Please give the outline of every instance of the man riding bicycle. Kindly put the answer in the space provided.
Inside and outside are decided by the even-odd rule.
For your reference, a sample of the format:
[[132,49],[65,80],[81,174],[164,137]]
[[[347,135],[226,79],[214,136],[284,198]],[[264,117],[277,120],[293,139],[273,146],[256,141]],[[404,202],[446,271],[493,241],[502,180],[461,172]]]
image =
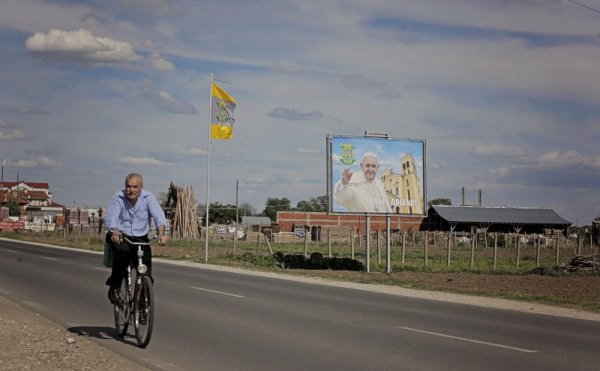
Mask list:
[[[109,286],[108,297],[111,302],[115,303],[119,301],[119,290],[128,266],[132,260],[136,259],[137,247],[127,243],[122,237],[126,236],[131,242],[148,242],[151,218],[156,226],[160,244],[164,244],[169,239],[165,234],[166,219],[163,211],[154,195],[150,192],[143,189],[143,177],[137,173],[131,173],[125,177],[125,189],[116,193],[112,198],[111,202],[107,209],[105,220],[105,225],[108,231],[106,240],[111,246],[113,253],[112,273],[105,283]],[[144,246],[142,262],[148,267],[148,275],[153,281],[151,273],[151,250],[149,246]]]

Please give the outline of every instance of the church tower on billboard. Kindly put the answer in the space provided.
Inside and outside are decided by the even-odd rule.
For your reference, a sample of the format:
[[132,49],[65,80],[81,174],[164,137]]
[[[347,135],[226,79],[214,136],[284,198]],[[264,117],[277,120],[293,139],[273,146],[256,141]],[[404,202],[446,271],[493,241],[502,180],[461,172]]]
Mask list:
[[381,180],[391,205],[395,213],[406,214],[424,214],[424,204],[423,192],[421,188],[421,182],[417,170],[416,162],[411,154],[407,154],[400,160],[401,170],[399,174],[393,172],[393,169],[385,169],[381,174]]

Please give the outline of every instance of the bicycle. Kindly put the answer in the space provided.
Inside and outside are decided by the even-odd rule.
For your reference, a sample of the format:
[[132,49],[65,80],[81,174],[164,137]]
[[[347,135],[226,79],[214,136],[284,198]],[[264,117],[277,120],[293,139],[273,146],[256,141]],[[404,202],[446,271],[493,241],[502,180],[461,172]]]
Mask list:
[[154,298],[152,281],[147,274],[147,266],[142,263],[143,252],[142,247],[149,246],[159,239],[156,237],[148,242],[134,242],[123,236],[124,240],[130,245],[134,245],[138,247],[137,254],[138,260],[137,267],[135,267],[135,277],[133,281],[132,276],[132,270],[133,262],[128,265],[126,274],[119,290],[119,296],[120,300],[114,304],[114,312],[115,326],[119,337],[125,337],[130,323],[132,323],[134,327],[137,343],[141,348],[145,348],[149,343],[152,335],[154,319]]

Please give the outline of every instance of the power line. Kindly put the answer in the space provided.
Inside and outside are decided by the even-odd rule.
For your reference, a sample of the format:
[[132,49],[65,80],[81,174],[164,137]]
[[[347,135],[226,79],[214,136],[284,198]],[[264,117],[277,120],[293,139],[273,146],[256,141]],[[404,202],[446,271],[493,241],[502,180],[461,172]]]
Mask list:
[[599,13],[600,13],[600,10],[596,9],[584,4],[578,2],[574,0],[566,0],[577,5],[593,11]]

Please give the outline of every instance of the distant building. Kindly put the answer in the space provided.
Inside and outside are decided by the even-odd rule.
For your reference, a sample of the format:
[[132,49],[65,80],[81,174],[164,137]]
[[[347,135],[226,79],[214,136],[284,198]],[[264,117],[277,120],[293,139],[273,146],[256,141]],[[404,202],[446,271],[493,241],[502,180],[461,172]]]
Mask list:
[[[277,211],[277,222],[283,232],[293,232],[300,226],[310,229],[319,228],[334,228],[338,227],[349,228],[360,233],[365,233],[366,229],[366,220],[365,215],[357,214],[329,214],[325,212]],[[392,230],[399,231],[419,230],[423,217],[417,216],[394,215],[390,217],[390,227]],[[370,218],[370,230],[386,230],[386,216],[382,215],[372,215]]]
[[21,210],[21,215],[26,215],[30,221],[43,222],[53,222],[57,215],[63,215],[64,206],[52,201],[52,195],[49,189],[48,183],[32,182],[18,181],[20,182],[5,182],[0,183],[0,206],[6,206],[11,202],[16,202],[19,206]]
[[429,208],[428,215],[421,226],[421,230],[436,231],[456,231],[469,232],[474,228],[490,232],[513,233],[544,233],[548,231],[561,231],[565,234],[567,229],[572,223],[561,217],[552,209],[534,208],[500,207],[449,206],[442,205],[434,205]]

